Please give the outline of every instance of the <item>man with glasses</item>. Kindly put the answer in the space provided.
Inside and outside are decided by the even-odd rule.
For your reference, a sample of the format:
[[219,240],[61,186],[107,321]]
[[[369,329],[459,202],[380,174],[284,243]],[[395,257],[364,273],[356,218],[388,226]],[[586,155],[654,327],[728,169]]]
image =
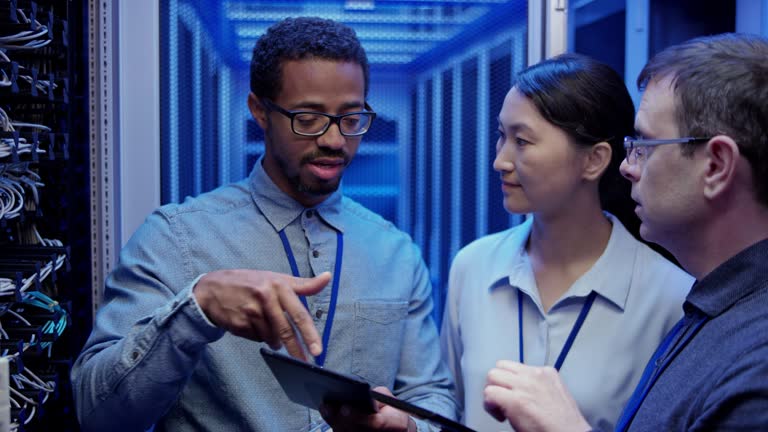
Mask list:
[[[97,317],[94,330],[72,372],[79,418],[85,431],[143,430],[155,423],[160,430],[189,431],[291,431],[328,430],[320,414],[290,401],[261,357],[259,348],[268,345],[322,366],[362,378],[399,397],[453,419],[456,409],[449,372],[441,362],[436,328],[431,319],[431,287],[427,270],[412,240],[385,220],[343,195],[339,189],[342,175],[376,116],[366,101],[370,73],[366,56],[352,29],[332,21],[310,18],[287,19],[269,28],[253,50],[248,107],[265,134],[265,151],[246,180],[156,211],[130,240],[107,284],[104,305]],[[330,405],[324,415],[335,431],[379,430],[396,431],[429,430],[429,426],[385,405],[376,414],[366,415]]]
[[[725,34],[695,39],[666,49],[654,57],[641,72],[638,82],[644,93],[634,124],[639,137],[626,137],[627,156],[620,170],[632,183],[632,194],[641,223],[640,236],[667,248],[697,280],[686,299],[683,317],[657,349],[616,427],[618,431],[661,431],[768,430],[768,202],[768,40],[758,36]],[[507,418],[517,431],[586,431],[590,429],[554,370],[504,363],[489,373],[485,400],[487,409],[499,418]]]

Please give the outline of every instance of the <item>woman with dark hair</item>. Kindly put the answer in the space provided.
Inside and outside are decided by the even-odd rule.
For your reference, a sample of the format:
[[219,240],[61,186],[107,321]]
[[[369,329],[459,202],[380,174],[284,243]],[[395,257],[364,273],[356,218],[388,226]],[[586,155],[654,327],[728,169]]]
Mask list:
[[590,425],[603,430],[612,430],[645,365],[663,337],[682,315],[682,302],[694,279],[637,239],[624,226],[637,230],[629,184],[617,170],[624,156],[623,136],[633,135],[634,106],[620,76],[608,66],[582,55],[566,54],[524,69],[507,95],[498,117],[499,133],[493,167],[499,173],[506,211],[529,216],[523,224],[476,240],[460,251],[452,264],[442,335],[444,351],[457,383],[457,401],[463,405],[463,422],[474,429],[494,432],[504,428],[482,405],[488,372],[501,360],[556,368]]

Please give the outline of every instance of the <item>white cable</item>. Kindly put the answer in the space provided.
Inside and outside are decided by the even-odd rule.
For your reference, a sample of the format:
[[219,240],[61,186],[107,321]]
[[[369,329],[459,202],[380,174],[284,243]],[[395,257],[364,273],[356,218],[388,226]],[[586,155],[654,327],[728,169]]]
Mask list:
[[49,393],[53,392],[55,389],[55,382],[42,380],[27,367],[25,367],[21,374],[13,374],[12,377],[19,388],[25,388],[24,384],[36,389]]
[[[0,140],[0,158],[5,157],[11,156],[15,150],[15,154],[20,154],[31,153],[32,145],[27,142],[25,138],[18,138],[18,146],[13,139],[8,138],[4,138]],[[42,150],[38,148],[38,153]]]
[[47,34],[48,30],[46,26],[40,25],[41,26],[34,30],[29,30],[23,31],[13,35],[4,36],[0,37],[0,43],[11,43],[28,41],[36,39]]
[[[66,254],[57,254],[55,261],[50,261],[40,268],[39,271],[27,278],[22,278],[20,282],[21,286],[18,287],[18,291],[23,293],[30,289],[36,281],[43,282],[55,271],[61,268],[65,262],[66,258]],[[51,247],[62,247],[63,243],[57,239],[52,239],[42,238],[34,224],[26,230],[19,232],[19,237],[23,244],[40,245]],[[16,293],[16,282],[7,278],[0,278],[0,296],[13,295]],[[23,320],[23,317],[10,310],[6,310],[19,318]]]
[[14,218],[19,216],[24,204],[24,192],[23,188],[19,189],[18,183],[13,182],[5,177],[0,177],[0,201],[2,217],[8,219]]
[[0,109],[0,128],[1,126],[3,131],[13,131],[13,129],[11,125],[10,124],[10,119],[6,112],[1,108]]
[[32,406],[29,413],[26,417],[24,423],[25,425],[29,423],[35,416],[36,412],[36,404]]
[[12,387],[9,387],[10,392],[27,403],[34,406],[38,404],[34,401],[25,396],[21,393]]
[[[52,85],[51,82],[47,80],[42,80],[38,79],[36,83],[36,88],[48,95],[49,88],[53,87],[53,91],[59,86],[54,82]],[[18,77],[26,82],[31,85],[34,81],[33,77],[26,75],[19,75]]]
[[6,313],[9,313],[13,315],[18,319],[24,323],[28,326],[31,326],[31,323],[27,320],[21,315],[9,308],[9,309],[6,310]]
[[[38,38],[46,36],[48,32],[48,27],[35,20],[32,24],[32,29],[23,31],[13,35],[8,35],[0,37],[0,48],[11,49],[36,49],[48,45],[51,41],[51,39],[38,40]],[[16,9],[25,21],[25,23],[31,23],[20,9]],[[27,42],[22,45],[16,45],[23,42]]]
[[[14,139],[6,138],[0,138],[0,158],[11,156],[15,150],[15,154],[24,154],[32,152],[33,145],[27,142],[25,138],[19,137],[17,145]],[[35,150],[37,154],[46,154],[46,150],[39,147]]]
[[2,73],[2,77],[0,80],[0,86],[3,87],[7,87],[12,85],[12,83],[10,79],[4,70],[0,70],[1,75]]
[[21,17],[21,22],[26,24],[30,23],[30,21],[25,14],[22,9],[18,8],[17,9],[17,16]]
[[[0,158],[4,158],[12,155],[14,150],[18,154],[30,153],[32,148],[32,144],[28,143],[25,138],[19,136],[18,140],[7,138],[0,139]],[[7,132],[12,132],[19,128],[26,128],[37,129],[44,132],[51,132],[51,129],[47,126],[40,124],[15,121],[11,120],[7,113],[0,107],[0,130]],[[46,150],[38,147],[35,153],[42,154],[46,153]]]
[[32,198],[33,210],[39,203],[39,197],[37,187],[40,186],[45,186],[41,183],[33,180],[23,175],[19,176],[14,175],[10,173],[8,173],[4,176],[8,179],[15,182],[23,187],[26,185],[27,189],[32,192]]
[[50,132],[51,128],[45,125],[33,123],[14,121],[11,120],[10,123],[12,127],[17,128],[27,128],[38,129],[46,132]]
[[[2,70],[2,78],[0,81],[0,86],[4,87],[11,86],[12,82],[6,73],[5,70]],[[10,59],[8,57],[5,53],[3,49],[0,48],[0,61],[10,63]]]
[[6,190],[4,188],[0,188],[0,218],[5,218],[6,213],[10,210],[13,204],[14,196]]
[[45,40],[37,40],[28,42],[23,45],[12,45],[4,44],[0,43],[0,48],[4,48],[18,50],[32,50],[41,48],[51,43],[52,41],[50,38]]

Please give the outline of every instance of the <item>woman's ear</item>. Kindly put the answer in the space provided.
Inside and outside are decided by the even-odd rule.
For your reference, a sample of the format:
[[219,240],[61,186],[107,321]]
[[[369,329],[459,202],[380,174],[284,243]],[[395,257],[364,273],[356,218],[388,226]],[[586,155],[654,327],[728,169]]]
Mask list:
[[601,142],[591,146],[587,152],[584,159],[583,173],[583,177],[585,180],[596,181],[598,180],[610,164],[612,156],[612,146],[607,142]]
[[259,125],[263,130],[266,130],[267,124],[266,110],[265,110],[264,106],[257,96],[253,93],[249,91],[248,100],[248,106],[251,113],[254,119]]

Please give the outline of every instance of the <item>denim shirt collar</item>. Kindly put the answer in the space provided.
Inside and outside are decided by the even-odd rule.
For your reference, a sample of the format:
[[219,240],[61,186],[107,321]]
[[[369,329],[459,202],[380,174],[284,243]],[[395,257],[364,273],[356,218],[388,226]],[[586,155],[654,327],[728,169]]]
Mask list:
[[339,232],[344,232],[344,223],[342,213],[342,198],[341,187],[318,205],[308,209],[279,189],[265,171],[262,164],[263,156],[255,163],[248,182],[251,194],[255,204],[275,230],[279,232],[301,215],[305,210],[314,209],[323,220]]
[[768,254],[768,238],[757,242],[726,261],[694,284],[683,307],[687,315],[693,313],[695,308],[710,317],[718,316],[742,299],[761,289],[765,289],[768,284],[768,274],[765,259]]

